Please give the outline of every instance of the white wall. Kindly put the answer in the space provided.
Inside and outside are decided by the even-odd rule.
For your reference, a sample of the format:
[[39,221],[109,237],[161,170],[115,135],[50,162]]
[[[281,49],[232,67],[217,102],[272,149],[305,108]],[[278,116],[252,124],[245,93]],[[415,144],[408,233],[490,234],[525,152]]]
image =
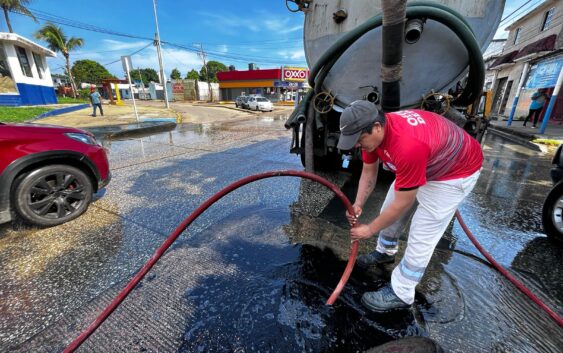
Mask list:
[[52,87],[53,83],[50,71],[44,56],[43,54],[37,53],[41,58],[44,70],[42,79],[39,78],[38,69],[32,54],[32,51],[22,45],[21,47],[25,49],[30,64],[33,77],[26,76],[22,71],[14,44],[13,42],[7,42],[3,42],[6,53],[7,60],[14,80],[17,83],[21,83],[44,86]]
[[[209,92],[209,87],[207,82],[201,81],[197,81],[197,85],[198,99],[201,100],[208,100],[210,99]],[[213,101],[218,101],[221,99],[220,94],[219,84],[217,83],[211,83],[212,95]]]
[[[503,50],[503,55],[518,50],[541,39],[554,34],[561,36],[563,29],[563,1],[548,0],[539,6],[532,12],[510,26],[510,30],[509,35]],[[509,96],[504,111],[501,107],[499,113],[507,116],[510,114],[514,98],[516,95],[525,61],[520,61],[499,71],[497,77],[497,81],[504,77],[508,77],[508,81],[513,81],[511,91],[504,93]],[[552,7],[556,9],[551,23],[547,30],[541,31],[546,12]],[[518,103],[515,116],[522,116],[527,114],[527,106]],[[521,33],[517,43],[513,43],[517,28],[521,28]],[[495,86],[493,92],[497,92]],[[555,50],[559,49],[556,46]]]
[[[509,53],[513,51],[521,49],[527,45],[532,43],[540,39],[554,34],[558,35],[561,31],[563,27],[563,18],[562,14],[563,10],[563,1],[555,1],[551,0],[546,2],[538,7],[535,13],[509,26],[510,30],[504,49],[504,53]],[[542,31],[542,25],[547,11],[552,7],[556,9],[550,25],[546,30]],[[514,43],[517,28],[521,28],[520,35],[516,44]]]

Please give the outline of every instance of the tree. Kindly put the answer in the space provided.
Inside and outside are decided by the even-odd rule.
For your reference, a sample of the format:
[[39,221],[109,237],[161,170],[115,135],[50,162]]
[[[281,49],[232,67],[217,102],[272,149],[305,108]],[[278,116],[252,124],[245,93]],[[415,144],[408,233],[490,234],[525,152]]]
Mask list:
[[193,69],[187,73],[186,78],[187,79],[199,80],[199,76],[198,72],[194,69]]
[[40,40],[42,40],[48,43],[48,48],[56,52],[61,52],[65,59],[66,63],[66,70],[69,77],[74,98],[76,98],[77,92],[76,85],[71,70],[69,55],[71,51],[84,45],[84,39],[75,37],[67,38],[62,28],[48,21],[41,29],[34,33],[34,37]]
[[174,80],[178,80],[181,79],[181,75],[180,71],[176,68],[174,68],[171,73],[170,78]]
[[[218,82],[216,75],[217,71],[218,72],[228,71],[228,68],[223,63],[216,61],[211,61],[207,62],[207,68],[209,71],[209,81],[212,82]],[[199,76],[200,80],[205,81],[207,81],[207,75],[205,67],[202,67],[200,71]]]
[[9,19],[8,12],[17,12],[27,16],[33,19],[37,24],[39,20],[32,14],[30,10],[23,5],[28,5],[32,0],[0,0],[0,6],[3,10],[5,19],[9,32],[13,34],[13,30]]
[[130,72],[131,78],[133,80],[142,80],[143,84],[147,87],[151,81],[155,82],[159,82],[159,77],[157,71],[151,68],[138,69],[140,68],[136,69],[132,69]]
[[71,71],[77,83],[94,83],[96,84],[101,83],[102,80],[108,78],[113,78],[113,75],[103,66],[97,62],[92,60],[79,60],[74,62]]

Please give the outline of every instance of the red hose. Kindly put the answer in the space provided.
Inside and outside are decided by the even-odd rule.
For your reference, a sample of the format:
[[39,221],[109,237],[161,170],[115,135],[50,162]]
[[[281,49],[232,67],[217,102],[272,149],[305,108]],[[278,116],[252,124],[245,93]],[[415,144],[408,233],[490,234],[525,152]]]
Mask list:
[[[262,173],[250,176],[233,183],[216,193],[202,204],[179,225],[176,229],[155,252],[149,260],[127,285],[94,321],[94,322],[66,347],[63,353],[74,352],[111,314],[121,303],[144,277],[185,229],[202,213],[214,203],[224,196],[240,187],[255,181],[268,178],[282,176],[293,176],[311,180],[324,185],[336,194],[344,204],[350,214],[354,213],[352,205],[348,199],[337,186],[323,178],[311,173],[300,171],[287,170]],[[563,327],[563,320],[520,282],[492,258],[482,247],[475,238],[462,219],[460,213],[456,210],[456,217],[469,238],[476,247],[494,267],[555,320],[559,326]],[[358,249],[358,242],[353,242],[348,262],[340,281],[332,294],[327,301],[327,305],[332,305],[338,297],[350,276],[354,266]]]
[[[185,229],[202,213],[214,203],[224,196],[240,187],[255,181],[268,178],[282,176],[290,176],[299,177],[317,182],[325,186],[335,193],[344,204],[350,214],[354,213],[352,205],[348,199],[337,186],[323,178],[314,174],[301,171],[288,170],[268,172],[249,176],[231,184],[216,193],[202,204],[179,225],[176,229],[155,252],[152,256],[135,276],[94,321],[94,322],[66,347],[63,353],[69,352],[73,352],[102,324],[130,293],[133,289],[144,277]],[[352,271],[355,261],[358,249],[358,242],[353,242],[349,259],[343,275],[335,290],[326,303],[332,305],[339,295],[347,281]]]
[[549,315],[553,318],[560,327],[563,327],[563,319],[556,313],[552,310],[519,281],[515,278],[492,257],[480,244],[473,235],[464,222],[459,212],[456,209],[456,217],[458,221],[468,237],[474,245],[485,258],[503,275],[511,282],[522,292],[527,296]]

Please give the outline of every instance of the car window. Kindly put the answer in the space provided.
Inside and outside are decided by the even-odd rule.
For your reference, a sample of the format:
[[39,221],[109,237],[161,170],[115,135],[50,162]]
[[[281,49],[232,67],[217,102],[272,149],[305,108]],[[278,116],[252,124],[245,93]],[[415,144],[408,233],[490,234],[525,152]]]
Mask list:
[[260,102],[267,102],[269,101],[265,98],[257,98],[257,101]]

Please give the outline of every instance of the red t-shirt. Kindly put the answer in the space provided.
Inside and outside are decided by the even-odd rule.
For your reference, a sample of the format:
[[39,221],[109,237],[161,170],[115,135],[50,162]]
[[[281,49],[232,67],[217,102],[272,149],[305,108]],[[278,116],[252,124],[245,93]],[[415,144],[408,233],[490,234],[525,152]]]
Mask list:
[[479,143],[462,129],[449,120],[435,113],[419,110],[405,110],[386,114],[386,121],[383,140],[379,147],[370,153],[362,150],[362,156],[364,163],[370,164],[380,160],[391,170],[396,173],[395,190],[407,190],[422,186],[428,181],[440,181],[456,179],[470,176],[482,167],[483,155]]

